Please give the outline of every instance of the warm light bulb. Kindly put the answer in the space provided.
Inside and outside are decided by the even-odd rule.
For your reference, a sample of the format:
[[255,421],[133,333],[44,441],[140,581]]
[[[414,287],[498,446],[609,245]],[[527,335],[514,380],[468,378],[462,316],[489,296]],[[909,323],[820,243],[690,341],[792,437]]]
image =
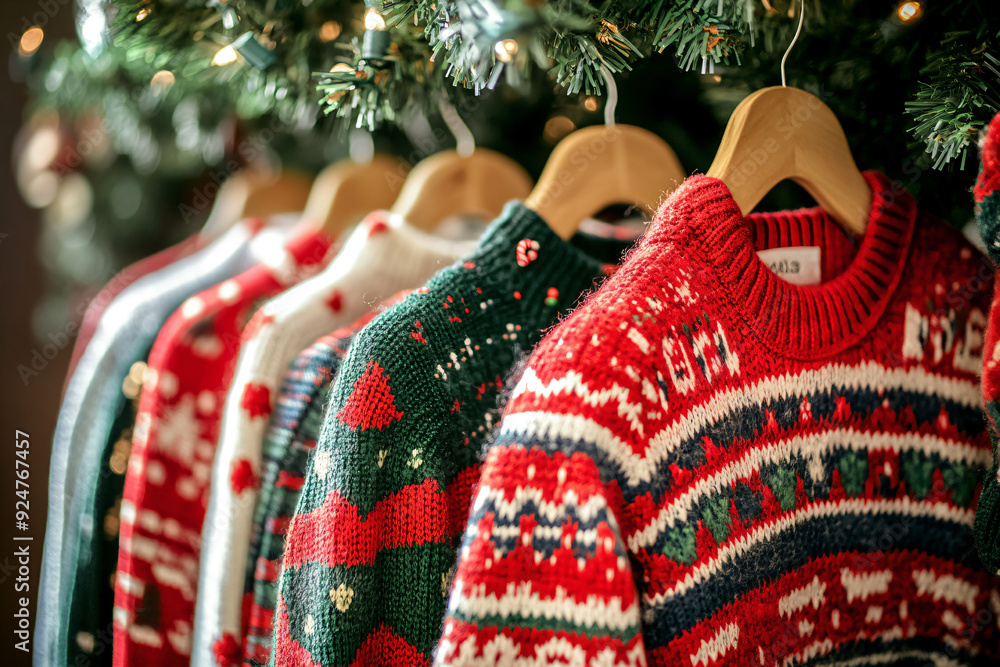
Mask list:
[[332,73],[355,73],[355,68],[347,64],[343,63],[335,64],[330,71]]
[[318,34],[322,42],[328,42],[337,38],[341,33],[341,25],[335,21],[328,21],[323,23]]
[[517,42],[512,39],[506,39],[496,43],[494,49],[498,59],[504,62],[510,62],[517,53],[519,48]]
[[575,125],[572,120],[565,116],[554,116],[547,121],[544,127],[543,136],[549,143],[554,144],[574,130],[575,130]]
[[593,97],[587,97],[584,102],[584,107],[589,111],[594,111],[598,108],[597,100]]
[[920,2],[910,1],[902,4],[898,7],[897,12],[898,17],[904,22],[912,21],[917,19],[922,15],[923,9]]
[[375,9],[369,9],[365,15],[364,21],[366,30],[372,30],[381,31],[385,30],[386,26],[385,20],[383,18]]
[[19,43],[19,52],[21,56],[29,56],[35,52],[39,47],[43,40],[44,36],[43,30],[39,26],[34,26],[25,31],[22,36]]
[[212,65],[221,66],[230,64],[236,61],[238,55],[232,45],[228,45],[219,50],[214,57],[212,61]]
[[155,73],[150,82],[150,87],[158,94],[166,92],[175,82],[175,77],[172,72],[166,70],[162,70]]
[[136,17],[136,22],[140,22],[144,20],[152,11],[148,8],[143,8],[138,11]]

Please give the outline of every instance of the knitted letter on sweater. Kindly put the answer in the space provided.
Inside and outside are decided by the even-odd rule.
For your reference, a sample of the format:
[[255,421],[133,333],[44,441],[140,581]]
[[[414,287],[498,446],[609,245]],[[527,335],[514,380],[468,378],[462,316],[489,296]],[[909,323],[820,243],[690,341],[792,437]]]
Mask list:
[[[999,657],[996,612],[1000,587],[980,569],[970,541],[977,472],[990,460],[977,381],[989,288],[955,297],[970,279],[978,254],[953,231],[916,211],[913,199],[879,174],[865,173],[875,195],[866,234],[856,250],[841,229],[818,209],[743,217],[723,182],[703,176],[691,177],[665,202],[639,248],[590,301],[544,338],[515,389],[477,488],[436,661],[448,665],[545,664],[548,658],[576,665],[644,664],[678,666],[829,664],[962,664],[973,655]],[[822,284],[797,286],[778,278],[753,251],[755,247],[820,246]]]
[[520,356],[604,273],[602,264],[557,237],[538,216],[520,204],[511,203],[468,258],[438,273],[427,285],[369,324],[356,338],[334,384],[322,434],[310,462],[303,493],[288,532],[276,619],[273,662],[278,665],[412,665],[428,663],[439,634],[457,545],[467,516],[471,489],[478,476],[478,453],[498,411],[498,400],[506,376]]

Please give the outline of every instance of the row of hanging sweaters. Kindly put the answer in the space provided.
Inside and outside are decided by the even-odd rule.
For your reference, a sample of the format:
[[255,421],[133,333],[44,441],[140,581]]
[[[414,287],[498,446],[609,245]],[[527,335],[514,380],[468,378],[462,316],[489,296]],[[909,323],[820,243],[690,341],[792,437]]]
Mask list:
[[[665,199],[640,239],[596,223],[572,235],[538,212],[561,210],[559,201],[509,201],[477,242],[431,235],[396,212],[372,212],[340,242],[313,223],[269,226],[247,219],[212,239],[196,237],[124,270],[92,303],[77,343],[56,430],[34,657],[36,665],[544,665],[994,665],[1000,658],[1000,488],[990,443],[1000,395],[999,326],[989,321],[993,265],[955,230],[917,208],[913,198],[881,173],[863,172],[868,205],[860,238],[851,236],[826,207],[744,215],[735,191],[710,173],[688,177]],[[1000,257],[1000,161],[988,140],[975,196],[986,249]]]

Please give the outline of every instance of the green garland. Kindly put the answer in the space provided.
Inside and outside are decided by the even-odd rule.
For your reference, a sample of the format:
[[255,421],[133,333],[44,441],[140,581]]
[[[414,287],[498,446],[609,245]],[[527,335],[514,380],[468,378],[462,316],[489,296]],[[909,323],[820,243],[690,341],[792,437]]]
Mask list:
[[[724,75],[723,86],[742,91],[763,80],[775,83],[778,60],[790,38],[799,2],[782,0],[368,0],[385,17],[392,45],[383,58],[363,58],[361,50],[365,4],[357,0],[106,0],[113,11],[112,32],[130,67],[145,67],[147,74],[169,68],[178,78],[215,85],[243,118],[275,113],[306,125],[316,104],[341,127],[376,127],[399,123],[411,112],[435,109],[442,98],[462,99],[459,89],[477,94],[502,84],[523,91],[534,70],[543,70],[566,94],[602,94],[604,68],[619,76],[629,73],[638,61],[662,53],[682,69]],[[805,28],[795,56],[803,58],[805,45],[812,41],[864,46],[868,62],[891,62],[897,71],[865,71],[855,52],[812,50],[808,68],[798,78],[790,62],[789,83],[835,89],[833,82],[816,81],[816,72],[829,71],[838,78],[847,70],[872,83],[876,94],[891,88],[901,95],[892,114],[910,113],[908,127],[939,169],[963,161],[976,132],[1000,107],[1000,78],[998,74],[1000,19],[988,0],[966,0],[961,3],[925,0],[916,4],[924,14],[903,25],[896,15],[903,2],[873,3],[856,0],[807,0]],[[219,50],[242,41],[246,53],[229,65],[211,65]],[[322,31],[332,22],[339,30],[334,39]],[[887,79],[907,75],[902,90]],[[835,38],[833,29],[851,34]]]
[[985,23],[976,30],[949,33],[945,37],[939,51],[931,55],[921,73],[928,79],[921,82],[914,101],[906,103],[906,109],[917,121],[913,134],[926,145],[926,151],[933,158],[935,168],[940,168],[958,158],[964,169],[968,150],[977,140],[979,132],[1000,108],[1000,61],[995,54],[999,35],[995,27],[991,29]]

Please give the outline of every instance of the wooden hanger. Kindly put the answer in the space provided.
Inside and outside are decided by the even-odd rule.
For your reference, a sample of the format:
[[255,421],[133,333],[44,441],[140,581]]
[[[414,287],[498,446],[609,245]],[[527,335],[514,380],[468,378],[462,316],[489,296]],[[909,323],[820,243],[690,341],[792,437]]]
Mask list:
[[219,189],[211,212],[201,232],[208,238],[215,238],[242,219],[250,217],[265,220],[275,214],[302,211],[309,196],[312,185],[311,179],[299,172],[287,170],[276,172],[247,168],[228,179]]
[[743,100],[732,114],[715,158],[706,175],[724,181],[744,215],[749,213],[779,181],[790,179],[801,185],[831,217],[856,236],[864,235],[872,201],[871,190],[855,163],[842,128],[832,110],[814,95],[797,88],[777,86],[758,90]]
[[706,175],[723,180],[745,216],[779,182],[788,178],[801,185],[832,218],[857,237],[865,233],[872,200],[870,188],[855,163],[842,128],[833,111],[815,96],[803,90],[786,86],[785,64],[802,30],[805,10],[805,0],[800,0],[798,27],[780,62],[781,86],[765,88],[752,93],[739,104],[729,120],[719,149]]
[[568,239],[576,232],[582,220],[613,204],[635,204],[650,213],[654,212],[663,194],[682,182],[686,175],[675,153],[663,139],[647,130],[630,125],[608,124],[584,128],[570,134],[558,144],[551,154],[535,187],[525,201],[526,206],[537,212],[562,238]]
[[531,179],[527,172],[509,157],[488,149],[477,148],[464,158],[455,150],[443,151],[421,160],[412,170],[403,184],[402,189],[391,209],[417,228],[430,231],[448,217],[457,214],[479,214],[491,219],[498,216],[507,200],[524,198],[531,189]]
[[367,163],[359,163],[349,159],[339,161],[323,170],[315,179],[303,212],[303,218],[319,223],[327,237],[337,238],[351,225],[359,221],[366,215],[375,210],[389,208],[397,198],[408,168],[403,162],[390,156],[376,154]]

